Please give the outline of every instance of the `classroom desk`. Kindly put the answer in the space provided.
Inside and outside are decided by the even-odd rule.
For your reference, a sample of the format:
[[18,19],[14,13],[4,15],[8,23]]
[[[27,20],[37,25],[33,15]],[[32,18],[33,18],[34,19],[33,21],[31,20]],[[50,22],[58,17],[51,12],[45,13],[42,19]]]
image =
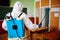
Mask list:
[[1,34],[0,36],[0,40],[8,40],[7,33],[5,34]]
[[[30,31],[30,40],[33,40],[33,37],[33,34],[36,33],[40,34],[41,32],[41,34],[39,38],[40,39],[41,36],[41,40],[43,40],[43,30],[45,30],[49,28],[47,27],[40,27],[42,28],[37,28],[39,29],[35,30]],[[38,39],[34,39],[35,40],[39,40]],[[36,37],[37,37],[37,36],[36,35]]]

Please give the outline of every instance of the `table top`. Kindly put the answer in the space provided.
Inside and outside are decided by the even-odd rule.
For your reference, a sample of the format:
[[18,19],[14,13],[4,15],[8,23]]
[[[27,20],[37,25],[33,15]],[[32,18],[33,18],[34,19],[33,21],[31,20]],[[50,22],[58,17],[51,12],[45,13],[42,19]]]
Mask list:
[[35,30],[32,30],[32,32],[44,30],[49,28],[47,27],[42,27]]

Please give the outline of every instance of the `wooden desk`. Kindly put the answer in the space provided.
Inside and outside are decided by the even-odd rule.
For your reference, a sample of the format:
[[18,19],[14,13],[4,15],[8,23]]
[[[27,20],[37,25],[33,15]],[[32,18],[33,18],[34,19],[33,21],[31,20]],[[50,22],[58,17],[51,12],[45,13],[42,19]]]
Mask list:
[[[34,30],[30,31],[30,36],[30,40],[33,40],[33,35],[36,35],[33,33],[37,33],[37,31],[39,31],[47,29],[47,27],[42,27],[40,28],[36,29],[38,30]],[[6,34],[1,34],[0,36],[0,40],[8,40],[7,36],[7,32]],[[40,35],[42,34],[39,34],[39,39],[41,35],[42,36],[44,34]],[[27,36],[29,33],[29,32],[26,33],[28,33]]]
[[44,30],[49,28],[47,27],[42,27],[35,30],[32,30],[32,32]]
[[[38,35],[40,35],[40,37],[38,37],[40,39],[38,40],[43,40],[43,31],[42,30],[48,29],[48,27],[40,27],[42,28],[37,28],[39,29],[35,30],[30,31],[30,40],[37,40],[39,39],[32,39],[34,38],[33,35],[33,34],[38,32],[38,31],[42,31],[42,33]],[[37,34],[36,36],[37,38]]]
[[7,35],[8,34],[0,34],[0,40],[8,40]]

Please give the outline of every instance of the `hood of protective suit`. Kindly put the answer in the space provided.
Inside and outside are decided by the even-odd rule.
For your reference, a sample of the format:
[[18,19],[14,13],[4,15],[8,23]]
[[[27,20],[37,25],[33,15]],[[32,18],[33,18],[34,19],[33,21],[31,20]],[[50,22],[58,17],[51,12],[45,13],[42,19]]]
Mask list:
[[12,13],[11,13],[14,18],[18,17],[19,15],[19,13],[20,15],[23,8],[23,6],[21,2],[19,1],[18,1],[14,4],[13,8]]

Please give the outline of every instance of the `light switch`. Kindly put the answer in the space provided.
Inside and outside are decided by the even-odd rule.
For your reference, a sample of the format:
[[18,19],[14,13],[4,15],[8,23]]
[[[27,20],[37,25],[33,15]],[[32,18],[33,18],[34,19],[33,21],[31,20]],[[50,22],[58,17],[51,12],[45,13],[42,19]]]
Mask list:
[[54,17],[59,17],[59,13],[54,13]]

